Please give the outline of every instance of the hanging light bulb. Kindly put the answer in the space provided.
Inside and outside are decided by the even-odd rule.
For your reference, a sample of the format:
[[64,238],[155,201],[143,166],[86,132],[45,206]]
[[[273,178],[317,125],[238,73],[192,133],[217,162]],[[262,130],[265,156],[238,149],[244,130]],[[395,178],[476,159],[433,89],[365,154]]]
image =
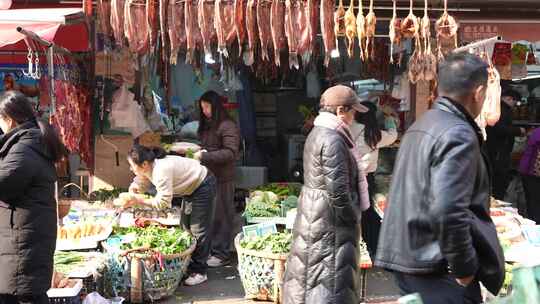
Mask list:
[[340,53],[338,49],[333,49],[335,50],[332,50],[330,55],[332,59],[333,58],[338,58],[340,57]]
[[206,54],[205,57],[205,62],[208,64],[214,64],[216,63],[211,54]]

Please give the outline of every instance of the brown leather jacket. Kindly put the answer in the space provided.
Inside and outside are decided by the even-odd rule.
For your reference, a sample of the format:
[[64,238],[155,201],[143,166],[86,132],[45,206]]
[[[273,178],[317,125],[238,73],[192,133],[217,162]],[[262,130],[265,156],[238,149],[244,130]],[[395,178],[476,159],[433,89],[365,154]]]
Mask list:
[[240,144],[240,133],[236,124],[231,120],[223,120],[217,128],[213,128],[203,131],[200,136],[202,148],[207,150],[208,152],[202,153],[201,163],[211,170],[217,178],[219,183],[231,182],[234,181],[235,173],[236,161],[238,157]]

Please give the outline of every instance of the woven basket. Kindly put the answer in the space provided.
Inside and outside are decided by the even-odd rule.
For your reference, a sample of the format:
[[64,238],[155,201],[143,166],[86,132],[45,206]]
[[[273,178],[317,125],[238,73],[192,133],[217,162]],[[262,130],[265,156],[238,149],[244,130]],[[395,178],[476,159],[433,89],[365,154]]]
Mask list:
[[[68,215],[71,205],[72,202],[82,200],[79,198],[73,198],[59,197],[58,200],[58,218],[61,219]],[[74,183],[68,183],[61,189],[60,193],[66,189],[67,187],[72,186],[76,187],[80,192],[82,194],[88,199],[88,194],[84,191],[81,188],[81,187]]]
[[272,301],[275,303],[281,303],[281,291],[285,269],[285,265],[288,254],[276,254],[245,249],[240,246],[240,241],[243,237],[243,233],[239,233],[235,239],[235,245],[238,256],[238,270],[247,299],[253,299],[265,301]]
[[110,280],[111,284],[111,288],[101,291],[108,297],[119,296],[129,299],[133,303],[142,303],[146,301],[152,302],[173,295],[187,270],[191,256],[196,247],[196,242],[195,242],[185,251],[179,254],[165,255],[161,255],[161,264],[156,252],[148,249],[140,249],[122,253],[110,258],[108,270],[104,275],[104,280]]

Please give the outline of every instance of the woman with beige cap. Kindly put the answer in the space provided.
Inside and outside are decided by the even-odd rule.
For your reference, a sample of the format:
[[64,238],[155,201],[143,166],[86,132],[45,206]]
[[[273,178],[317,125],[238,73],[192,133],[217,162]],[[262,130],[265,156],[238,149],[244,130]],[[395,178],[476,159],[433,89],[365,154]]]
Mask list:
[[314,122],[314,127],[306,141],[304,153],[304,184],[299,201],[297,216],[293,228],[293,242],[284,279],[283,304],[323,303],[354,304],[360,303],[356,289],[358,257],[359,225],[361,212],[369,207],[369,199],[366,178],[359,168],[349,127],[354,120],[355,112],[365,112],[369,109],[362,105],[356,93],[349,87],[339,85],[327,89],[321,97],[321,108]]

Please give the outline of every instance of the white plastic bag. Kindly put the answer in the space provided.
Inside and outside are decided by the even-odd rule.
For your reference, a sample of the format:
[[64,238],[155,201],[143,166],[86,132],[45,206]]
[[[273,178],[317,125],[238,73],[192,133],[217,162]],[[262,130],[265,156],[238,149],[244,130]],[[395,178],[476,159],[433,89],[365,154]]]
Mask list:
[[109,300],[103,297],[97,292],[92,292],[86,296],[82,303],[85,304],[121,304],[124,300],[124,298],[118,297]]
[[134,99],[134,94],[129,91],[126,85],[122,85],[115,93],[113,96],[113,104],[111,108],[110,122],[112,129],[120,130],[130,132],[134,138],[138,137],[147,131],[151,131],[149,126],[145,119],[141,108]]

